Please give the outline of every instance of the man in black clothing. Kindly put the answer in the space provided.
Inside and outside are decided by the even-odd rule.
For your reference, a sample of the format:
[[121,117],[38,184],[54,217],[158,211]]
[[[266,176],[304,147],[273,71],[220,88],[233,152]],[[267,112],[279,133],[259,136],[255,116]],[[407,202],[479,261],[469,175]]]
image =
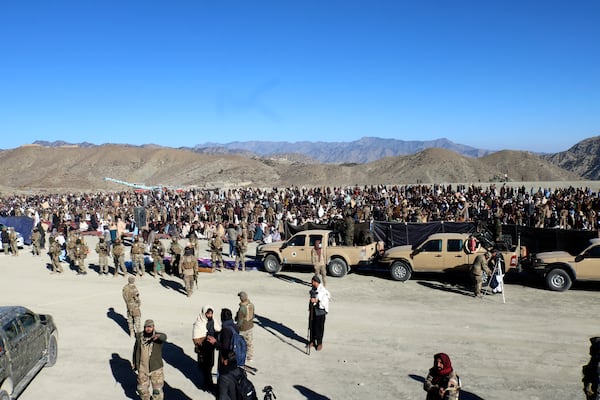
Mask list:
[[240,378],[243,373],[242,369],[237,367],[236,356],[233,351],[227,351],[225,359],[221,354],[219,357],[219,364],[221,367],[219,371],[219,376],[217,384],[218,386],[218,400],[237,400],[237,387],[236,383]]
[[233,339],[233,329],[239,334],[239,329],[233,320],[231,309],[224,308],[221,312],[221,318],[222,328],[218,340],[211,336],[207,336],[207,340],[219,350],[219,356],[218,371],[220,375],[225,367],[223,360],[227,360],[232,349]]

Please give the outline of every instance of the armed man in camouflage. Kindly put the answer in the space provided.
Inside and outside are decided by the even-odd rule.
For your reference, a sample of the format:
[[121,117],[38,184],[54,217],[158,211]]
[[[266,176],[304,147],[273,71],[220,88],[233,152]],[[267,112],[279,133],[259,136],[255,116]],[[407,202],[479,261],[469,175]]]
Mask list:
[[108,274],[109,270],[108,266],[108,262],[109,246],[105,241],[103,237],[100,237],[98,242],[96,245],[95,250],[98,255],[99,259],[99,274]]
[[127,271],[125,266],[124,259],[125,250],[120,238],[116,238],[112,247],[112,251],[114,267],[114,272],[113,277],[117,277],[120,271],[125,277],[127,275]]
[[150,251],[153,261],[153,274],[155,278],[158,275],[163,276],[163,272],[164,266],[163,262],[164,252],[164,248],[159,239],[160,238],[155,238],[152,244]]
[[145,244],[141,241],[139,236],[135,236],[134,241],[131,247],[130,255],[132,264],[133,271],[135,275],[143,276],[145,269],[144,255],[145,251]]
[[62,273],[63,271],[59,258],[61,254],[62,250],[60,243],[56,240],[52,240],[52,236],[50,242],[49,254],[51,258],[52,266],[52,274],[57,273]]
[[233,271],[235,272],[238,268],[238,264],[242,271],[246,271],[245,260],[247,248],[247,241],[245,236],[241,235],[238,239],[236,243],[236,253]]
[[9,228],[9,242],[11,250],[14,256],[18,256],[19,255],[17,242],[18,236],[16,231],[14,227]]
[[75,260],[75,264],[78,268],[78,274],[83,274],[83,275],[87,274],[87,266],[85,262],[89,250],[84,240],[78,237],[75,242],[74,254]]
[[135,285],[135,278],[131,275],[128,279],[128,284],[125,285],[122,290],[122,295],[126,306],[129,331],[131,337],[134,337],[136,333],[141,333],[141,309],[140,311],[141,302],[138,289]]
[[38,229],[39,228],[35,227],[30,237],[32,245],[32,251],[33,255],[40,256],[41,234]]
[[142,400],[163,400],[164,396],[163,388],[164,386],[164,377],[162,353],[162,346],[167,338],[166,334],[155,331],[154,320],[146,320],[143,332],[136,334],[136,341],[134,347],[133,354],[132,367],[137,373],[137,391]]
[[181,266],[183,273],[183,277],[186,294],[189,298],[192,295],[194,286],[194,280],[196,279],[197,269],[198,264],[197,259],[194,255],[194,250],[191,244],[192,243],[188,243],[185,248]]
[[215,232],[209,242],[209,245],[211,253],[211,263],[213,271],[216,269],[220,271],[224,264],[222,253],[223,242],[217,233]]
[[170,274],[172,275],[177,274],[177,276],[181,276],[182,273],[180,264],[181,258],[183,251],[182,247],[180,246],[176,237],[173,237],[169,249],[169,254],[171,255],[170,266]]

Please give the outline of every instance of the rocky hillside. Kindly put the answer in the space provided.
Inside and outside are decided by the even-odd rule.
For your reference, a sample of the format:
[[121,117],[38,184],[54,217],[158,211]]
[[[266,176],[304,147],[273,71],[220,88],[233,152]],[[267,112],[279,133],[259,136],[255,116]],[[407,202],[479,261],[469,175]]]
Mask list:
[[496,181],[506,173],[511,181],[569,181],[580,180],[579,176],[556,166],[536,155],[526,152],[502,151],[479,158],[466,157],[446,149],[428,149],[411,155],[390,157],[364,164],[350,163],[342,164],[308,163],[292,157],[283,156],[270,158],[246,157],[239,155],[205,155],[186,150],[149,146],[105,145],[81,148],[72,146],[60,147],[45,147],[37,145],[30,145],[0,152],[0,190],[5,193],[15,191],[68,191],[123,190],[124,186],[104,179],[105,177],[152,186],[185,187],[208,187],[255,186],[264,187],[302,185],[329,185],[333,186],[352,185],[464,182],[483,182]]
[[600,179],[600,136],[596,136],[582,141],[578,143],[566,151],[550,155],[544,156],[545,159],[558,166],[590,180],[596,180]]

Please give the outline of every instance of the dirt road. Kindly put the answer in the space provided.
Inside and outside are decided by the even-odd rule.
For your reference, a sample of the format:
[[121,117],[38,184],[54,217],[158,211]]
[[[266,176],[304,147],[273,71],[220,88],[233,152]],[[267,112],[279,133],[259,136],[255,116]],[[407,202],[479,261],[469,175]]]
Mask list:
[[[251,378],[259,392],[266,385],[272,385],[278,399],[425,399],[422,382],[436,352],[448,352],[463,383],[462,399],[582,399],[581,368],[588,360],[589,337],[600,335],[600,326],[593,316],[599,297],[600,285],[578,285],[566,293],[555,293],[527,284],[510,283],[506,285],[506,305],[498,294],[475,300],[461,280],[448,280],[442,275],[418,275],[406,283],[395,282],[373,273],[353,273],[342,279],[329,278],[328,287],[333,297],[326,325],[323,351],[306,354],[304,344],[307,331],[307,308],[310,273],[284,270],[277,278],[260,271],[205,273],[199,275],[199,288],[190,299],[181,293],[181,279],[168,277],[161,281],[148,275],[136,282],[141,294],[143,319],[154,318],[157,329],[169,335],[164,351],[166,388],[165,399],[212,399],[211,395],[200,390],[191,337],[192,324],[204,304],[237,310],[239,290],[246,291],[256,306],[257,322],[254,329],[255,355],[253,364],[260,371]],[[126,279],[100,276],[92,270],[86,277],[69,270],[61,275],[49,275],[46,256],[35,258],[24,249],[19,257],[0,256],[1,281],[0,304],[25,305],[35,311],[53,315],[59,328],[59,358],[56,366],[42,370],[21,396],[22,400],[53,398],[64,400],[135,398],[135,377],[129,366],[133,344],[127,333],[126,313],[120,293]],[[98,258],[92,250],[87,262],[96,263]],[[96,238],[87,237],[89,248],[94,249]]]

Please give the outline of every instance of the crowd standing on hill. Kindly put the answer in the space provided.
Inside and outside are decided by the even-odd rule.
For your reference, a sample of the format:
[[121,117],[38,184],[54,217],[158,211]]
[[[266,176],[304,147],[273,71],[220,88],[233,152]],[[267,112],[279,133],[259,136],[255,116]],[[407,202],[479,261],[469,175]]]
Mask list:
[[[230,255],[234,255],[238,236],[267,242],[281,239],[285,222],[299,225],[309,222],[325,224],[346,218],[356,222],[383,221],[414,222],[451,221],[514,224],[535,227],[574,229],[598,229],[599,193],[589,188],[568,187],[555,189],[515,187],[504,184],[500,186],[419,184],[413,185],[346,187],[295,187],[264,189],[253,188],[168,190],[53,194],[8,195],[0,197],[0,216],[31,216],[46,232],[61,231],[66,226],[83,231],[109,232],[112,244],[126,232],[140,232],[145,243],[153,243],[156,233],[166,234],[176,238],[189,237],[211,239],[216,232],[218,237],[228,239]],[[140,227],[135,226],[135,208],[144,207],[147,225]]]

